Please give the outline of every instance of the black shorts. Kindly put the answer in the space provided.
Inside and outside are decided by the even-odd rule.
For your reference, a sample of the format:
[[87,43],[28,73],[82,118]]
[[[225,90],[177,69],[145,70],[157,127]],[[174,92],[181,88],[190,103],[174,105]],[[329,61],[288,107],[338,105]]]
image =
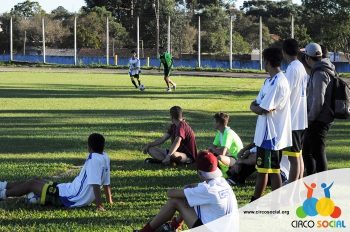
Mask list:
[[304,130],[299,130],[295,131],[292,131],[292,143],[293,143],[292,147],[285,148],[283,151],[283,155],[293,157],[300,157],[302,150],[303,140],[304,134]]
[[193,228],[199,227],[203,225],[203,221],[202,223],[201,219],[198,219],[194,224],[192,227]]
[[279,174],[280,172],[280,163],[281,155],[280,157],[281,152],[279,151],[272,150],[266,149],[259,147],[257,147],[257,151],[256,168],[258,173],[273,174]]
[[170,76],[171,70],[172,69],[168,67],[164,67],[164,76],[166,77]]
[[140,75],[138,74],[133,74],[135,75],[131,75],[129,76],[137,79],[141,78],[140,77]]
[[59,190],[57,186],[57,183],[49,182],[43,186],[41,197],[40,200],[40,204],[45,205],[49,205],[58,207],[63,206],[62,202],[60,200],[59,194]]

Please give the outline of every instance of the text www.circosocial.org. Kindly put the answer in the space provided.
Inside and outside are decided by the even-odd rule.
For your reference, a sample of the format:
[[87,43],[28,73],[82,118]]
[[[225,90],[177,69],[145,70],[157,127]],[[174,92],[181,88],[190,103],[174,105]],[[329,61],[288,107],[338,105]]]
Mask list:
[[289,211],[277,210],[270,210],[272,211],[264,210],[257,210],[253,211],[253,210],[251,211],[243,211],[244,214],[248,214],[263,215],[289,215]]

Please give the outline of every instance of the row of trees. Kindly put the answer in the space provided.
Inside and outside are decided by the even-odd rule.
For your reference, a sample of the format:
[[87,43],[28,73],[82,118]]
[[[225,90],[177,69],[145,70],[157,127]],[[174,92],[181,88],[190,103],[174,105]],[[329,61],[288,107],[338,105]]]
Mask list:
[[[22,51],[24,39],[28,46],[40,47],[41,35],[41,19],[45,17],[47,46],[57,48],[72,48],[74,17],[78,18],[77,26],[78,48],[105,48],[106,34],[105,30],[106,18],[108,17],[110,25],[110,38],[116,47],[136,47],[136,18],[140,16],[140,35],[145,47],[155,48],[156,14],[157,1],[159,1],[160,35],[160,42],[161,46],[166,46],[167,19],[170,15],[172,22],[172,47],[175,54],[190,53],[195,52],[197,44],[197,30],[198,16],[201,15],[202,29],[202,51],[207,53],[228,54],[229,40],[229,17],[234,15],[234,32],[233,37],[235,53],[247,54],[259,45],[258,33],[259,29],[258,19],[261,15],[264,23],[263,32],[264,47],[277,42],[276,38],[281,40],[290,37],[291,31],[291,16],[295,17],[295,37],[304,45],[312,40],[326,45],[332,50],[350,51],[350,5],[347,0],[303,0],[301,5],[293,4],[292,0],[273,1],[261,0],[246,1],[238,11],[234,6],[235,0],[133,0],[124,1],[116,0],[86,0],[86,7],[82,7],[78,14],[70,13],[61,6],[49,13],[45,12],[37,2],[27,0],[22,3],[17,4],[10,12],[0,15],[1,28],[0,33],[0,52],[9,52],[9,21],[12,16],[14,24],[14,47],[16,51]],[[272,41],[271,33],[276,35]]]

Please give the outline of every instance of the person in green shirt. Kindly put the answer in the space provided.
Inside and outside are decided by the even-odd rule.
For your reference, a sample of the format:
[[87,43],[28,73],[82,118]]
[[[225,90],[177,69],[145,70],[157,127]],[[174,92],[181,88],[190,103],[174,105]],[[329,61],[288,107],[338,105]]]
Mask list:
[[171,54],[167,51],[166,51],[160,55],[160,61],[159,72],[162,64],[164,68],[164,79],[166,83],[167,87],[167,92],[171,92],[172,90],[170,86],[171,84],[174,91],[175,89],[176,91],[176,85],[170,78],[171,68],[172,70],[173,64],[173,59]]
[[234,165],[237,159],[237,155],[242,148],[243,148],[243,144],[240,138],[228,125],[229,119],[229,115],[221,112],[214,115],[215,124],[215,128],[217,131],[213,144],[207,149],[212,152],[216,156],[218,160],[219,166],[225,177],[228,174],[226,174],[230,167]]

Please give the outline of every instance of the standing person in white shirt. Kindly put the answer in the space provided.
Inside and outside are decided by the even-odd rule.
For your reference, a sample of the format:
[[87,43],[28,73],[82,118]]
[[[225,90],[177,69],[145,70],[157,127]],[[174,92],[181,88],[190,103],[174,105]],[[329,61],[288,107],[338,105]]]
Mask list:
[[[141,86],[140,76],[141,72],[140,61],[135,50],[132,50],[131,52],[132,56],[129,60],[129,73],[131,81],[135,87],[135,88],[139,88],[140,84]],[[135,80],[136,79],[138,83],[138,86]]]
[[294,39],[288,39],[283,42],[283,54],[284,58],[289,64],[289,65],[286,71],[286,76],[290,87],[291,93],[290,97],[291,111],[292,135],[292,139],[293,145],[283,150],[283,155],[288,156],[290,164],[290,170],[288,179],[289,183],[297,180],[303,177],[304,169],[304,164],[302,155],[303,137],[304,132],[308,125],[307,110],[307,99],[306,92],[308,79],[308,75],[302,63],[298,59],[299,47],[298,42]]
[[268,177],[270,177],[272,191],[280,188],[282,184],[280,173],[280,168],[281,150],[292,145],[291,113],[290,110],[290,88],[286,77],[280,68],[283,58],[282,50],[278,48],[266,48],[263,53],[263,57],[266,71],[269,73],[270,77],[266,79],[256,99],[252,102],[250,107],[251,111],[259,115],[257,121],[255,133],[254,142],[257,147],[257,154],[256,167],[258,171],[254,195],[250,200],[253,201],[261,197],[267,185]]
[[[214,154],[207,151],[201,151],[198,155],[196,162],[198,174],[200,178],[204,182],[188,186],[183,189],[175,189],[169,190],[167,194],[169,199],[156,216],[140,230],[134,230],[134,232],[155,232],[159,227],[166,228],[170,231],[176,231],[182,223],[184,221],[189,228],[195,228],[230,214],[238,213],[237,203],[236,198],[230,186],[222,176],[222,174],[218,167],[218,161]],[[172,222],[167,223],[175,214],[177,210],[180,215],[178,218],[173,218]],[[233,217],[237,218],[239,216],[234,214]]]
[[33,192],[36,196],[40,196],[40,202],[42,205],[63,206],[70,208],[81,207],[89,205],[94,201],[98,211],[99,210],[104,211],[104,209],[101,198],[101,191],[100,187],[103,186],[107,201],[109,204],[113,204],[110,182],[110,160],[108,156],[104,151],[105,139],[101,134],[94,133],[89,136],[88,141],[89,154],[87,159],[78,176],[70,183],[65,183],[59,184],[40,179],[34,179],[27,181],[14,183],[0,182],[0,200],[4,200],[8,197],[19,197]]

